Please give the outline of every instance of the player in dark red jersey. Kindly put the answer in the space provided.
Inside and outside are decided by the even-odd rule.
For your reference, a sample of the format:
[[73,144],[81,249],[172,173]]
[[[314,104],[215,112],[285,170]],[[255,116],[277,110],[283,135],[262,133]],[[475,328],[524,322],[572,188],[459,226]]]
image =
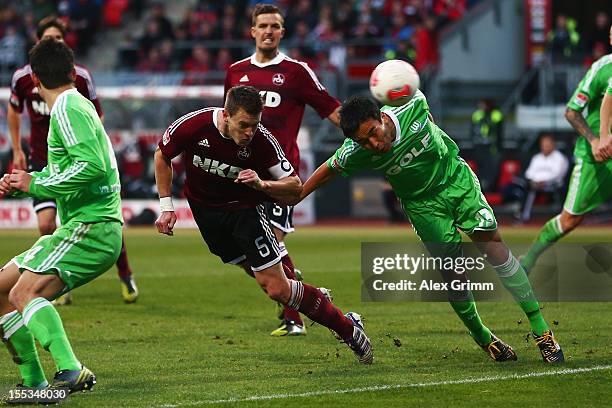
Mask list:
[[[261,123],[272,132],[278,140],[292,166],[299,172],[300,157],[297,138],[306,105],[313,107],[322,118],[327,118],[338,127],[339,123],[338,114],[340,103],[329,94],[306,63],[291,59],[279,51],[280,41],[284,34],[284,19],[280,9],[270,4],[257,4],[252,14],[251,36],[255,39],[256,50],[253,55],[230,66],[226,72],[225,91],[236,85],[251,85],[258,89],[266,104]],[[283,264],[288,267],[289,279],[295,278],[293,263],[285,248],[284,236],[293,231],[293,207],[266,202],[266,210],[270,219],[283,256]],[[274,336],[299,335],[307,334],[299,314],[289,308],[285,308],[281,325],[270,334]]]
[[260,124],[263,104],[257,89],[249,86],[236,86],[228,91],[224,108],[206,108],[185,115],[173,123],[165,132],[155,154],[155,172],[160,201],[160,215],[155,224],[159,232],[171,236],[176,219],[171,200],[172,176],[171,159],[184,152],[186,165],[185,193],[199,229],[211,252],[221,258],[223,262],[241,266],[249,274],[254,277],[270,298],[301,312],[317,322],[334,331],[356,354],[360,362],[368,364],[373,361],[370,341],[365,334],[359,315],[349,312],[344,316],[319,289],[299,281],[286,278],[281,260],[281,251],[271,228],[262,204],[267,201],[289,199],[294,194],[301,191],[301,182],[274,136]]
[[[31,78],[31,68],[29,64],[15,71],[11,84],[11,93],[7,111],[8,126],[13,148],[13,164],[16,169],[24,170],[29,167],[30,171],[41,171],[47,164],[47,135],[49,128],[50,115],[48,107],[40,95]],[[122,297],[126,303],[132,303],[136,301],[139,295],[128,261],[125,245],[123,243],[117,266],[121,284]],[[54,200],[35,198],[33,202],[41,235],[49,235],[55,232],[57,207]],[[93,103],[100,117],[104,116],[90,73],[83,67],[75,65],[76,76],[75,85],[78,91]],[[42,19],[37,28],[37,36],[39,41],[47,38],[53,38],[58,41],[63,41],[66,32],[65,27],[61,21],[53,17]],[[25,106],[27,110],[31,126],[29,166],[21,146],[20,134],[21,114]],[[69,293],[60,298],[56,304],[71,304],[71,297]]]

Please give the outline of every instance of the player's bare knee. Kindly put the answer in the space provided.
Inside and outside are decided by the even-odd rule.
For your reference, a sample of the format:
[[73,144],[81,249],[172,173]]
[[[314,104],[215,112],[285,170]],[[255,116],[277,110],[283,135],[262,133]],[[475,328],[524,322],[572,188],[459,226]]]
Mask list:
[[8,303],[15,308],[21,313],[25,307],[28,303],[29,295],[28,291],[21,287],[17,285],[10,290],[8,297]]
[[290,297],[290,292],[289,288],[285,285],[283,281],[275,281],[268,284],[266,291],[268,295],[271,299],[284,304],[288,302]]

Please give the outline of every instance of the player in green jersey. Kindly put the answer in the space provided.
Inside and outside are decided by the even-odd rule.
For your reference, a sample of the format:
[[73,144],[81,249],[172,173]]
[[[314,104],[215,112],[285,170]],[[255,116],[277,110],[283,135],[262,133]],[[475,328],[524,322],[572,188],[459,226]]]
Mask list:
[[122,223],[119,174],[110,141],[92,103],[74,88],[75,67],[73,53],[65,43],[46,38],[29,52],[33,80],[44,100],[51,109],[48,139],[48,165],[41,171],[28,173],[22,170],[15,170],[0,179],[0,195],[14,193],[41,198],[56,199],[61,225],[52,235],[42,236],[30,249],[14,258],[0,270],[0,334],[17,364],[25,387],[40,388],[48,385],[37,354],[35,339],[51,354],[57,368],[51,387],[67,387],[71,392],[90,389],[96,382],[94,374],[80,363],[72,349],[59,314],[49,301],[66,292],[85,284],[109,269],[116,261],[120,253]]
[[[611,148],[607,146],[601,151],[599,138],[600,126],[600,109],[604,95],[612,77],[612,54],[608,54],[593,63],[575,91],[567,106],[565,117],[580,136],[577,141],[574,149],[575,163],[572,171],[567,194],[562,212],[551,219],[544,225],[527,253],[521,257],[521,263],[528,273],[535,264],[538,258],[544,251],[561,238],[576,228],[583,220],[585,215],[592,211],[612,197],[612,188],[608,188],[612,183],[612,161],[605,158],[605,151]],[[586,107],[587,115],[585,120],[582,113]],[[610,42],[612,45],[612,25],[610,31]]]
[[600,110],[600,142],[599,147],[600,155],[607,160],[612,157],[612,137],[611,133],[612,121],[612,78],[611,76],[606,93],[603,98],[602,104]]
[[[461,229],[471,238],[495,268],[504,286],[509,290],[528,317],[534,337],[545,362],[563,362],[563,353],[543,317],[526,275],[519,263],[502,241],[493,212],[481,192],[479,182],[468,166],[458,155],[458,146],[433,122],[426,99],[422,92],[417,91],[412,99],[402,106],[394,108],[386,106],[381,111],[373,100],[365,97],[352,97],[341,108],[341,127],[347,139],[334,155],[318,168],[304,185],[300,200],[338,174],[348,176],[359,170],[377,170],[383,173],[398,197],[418,236],[435,256],[460,256]],[[470,291],[449,294],[450,303],[477,343],[496,361],[516,360],[516,355],[512,348],[494,335],[482,322]],[[441,271],[446,280],[451,276],[457,277],[454,271]]]

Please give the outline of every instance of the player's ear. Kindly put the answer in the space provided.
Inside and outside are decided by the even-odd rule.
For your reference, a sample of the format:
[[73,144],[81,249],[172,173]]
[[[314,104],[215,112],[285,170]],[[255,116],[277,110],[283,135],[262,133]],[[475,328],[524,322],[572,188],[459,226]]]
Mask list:
[[35,73],[34,72],[30,72],[32,73],[30,74],[34,85],[35,87],[40,88],[41,83],[39,79]]
[[251,32],[251,36],[254,40],[256,37],[256,27],[254,26],[252,26],[250,32]]
[[76,82],[76,70],[77,69],[73,68],[70,74],[70,79],[71,77],[72,82]]
[[222,113],[223,119],[226,122],[226,124],[229,118],[229,113],[224,109]]
[[283,38],[285,33],[285,29],[284,26],[281,30],[281,33],[280,38]]

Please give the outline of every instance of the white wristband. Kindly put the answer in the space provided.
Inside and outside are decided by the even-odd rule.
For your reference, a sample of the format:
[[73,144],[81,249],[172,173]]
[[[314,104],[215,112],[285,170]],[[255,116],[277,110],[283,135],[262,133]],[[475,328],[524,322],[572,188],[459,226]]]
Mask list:
[[174,209],[171,196],[167,196],[169,197],[160,197],[159,202],[160,200],[160,212],[174,212]]

